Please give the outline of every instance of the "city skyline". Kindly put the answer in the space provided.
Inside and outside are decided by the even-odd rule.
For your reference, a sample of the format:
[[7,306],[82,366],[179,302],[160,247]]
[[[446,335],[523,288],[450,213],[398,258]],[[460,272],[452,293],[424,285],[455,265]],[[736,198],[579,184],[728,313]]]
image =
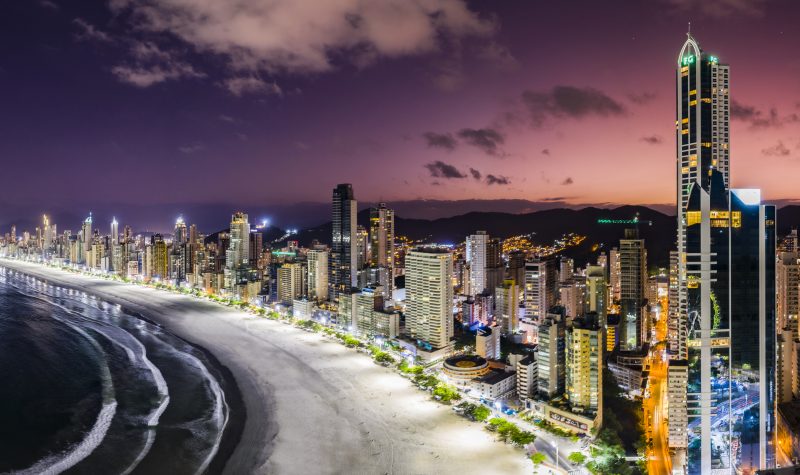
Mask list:
[[0,442],[0,471],[27,473],[98,472],[294,473],[314,466],[327,473],[494,473],[662,475],[789,473],[800,468],[800,203],[792,178],[800,175],[800,92],[795,48],[800,32],[791,22],[800,5],[786,0],[655,0],[651,2],[481,3],[471,0],[105,0],[77,5],[55,0],[0,7],[0,36],[30,39],[0,63],[0,82],[8,81],[8,114],[0,115],[0,156],[9,155],[0,183],[0,345],[16,357],[0,378],[11,383],[0,394],[0,417],[10,428]]
[[[160,31],[155,18],[143,18],[136,2],[92,3],[75,7],[57,2],[31,2],[7,7],[3,28],[8,50],[0,78],[17,92],[7,96],[0,153],[10,158],[5,175],[25,178],[0,182],[17,205],[39,215],[45,200],[34,188],[65,195],[86,211],[99,193],[123,207],[167,202],[188,205],[224,199],[235,207],[324,201],[332,184],[352,181],[362,201],[397,201],[408,197],[432,199],[513,198],[563,205],[606,203],[667,204],[674,202],[674,191],[663,178],[672,172],[672,84],[664,73],[672,57],[670,41],[692,20],[695,33],[720,49],[712,52],[739,66],[730,72],[738,93],[732,107],[732,187],[760,185],[770,202],[792,198],[790,184],[776,179],[764,162],[796,172],[799,93],[792,80],[800,65],[790,55],[798,34],[788,22],[795,5],[785,1],[703,3],[708,7],[692,9],[696,2],[662,1],[651,9],[629,5],[624,15],[582,2],[565,8],[473,5],[455,1],[440,2],[448,17],[434,23],[420,5],[408,6],[403,26],[420,26],[417,37],[401,31],[321,33],[289,52],[304,60],[302,64],[289,63],[274,51],[273,44],[296,31],[275,19],[276,37],[254,43],[249,30],[233,37],[215,37],[213,27],[233,24],[243,3],[214,13],[214,25],[200,24],[176,6],[169,31]],[[364,175],[377,160],[390,176],[378,185]],[[132,183],[128,178],[142,167],[161,168],[145,183]],[[637,66],[627,79],[619,80],[620,53]],[[381,22],[386,12],[355,9],[364,22]],[[72,186],[74,180],[113,170],[87,186]],[[235,63],[231,49],[245,45],[244,59],[256,65]],[[333,13],[360,8],[343,1],[330,7]],[[298,23],[315,20],[318,12],[298,11]],[[188,178],[184,183],[168,179],[170,169]],[[32,173],[26,165],[33,162],[49,165]],[[32,134],[45,135],[49,140],[31,141]],[[593,179],[604,170],[615,170],[600,180]],[[152,14],[167,17],[166,6]],[[299,180],[311,186],[293,187]],[[747,27],[747,38],[737,33]]]

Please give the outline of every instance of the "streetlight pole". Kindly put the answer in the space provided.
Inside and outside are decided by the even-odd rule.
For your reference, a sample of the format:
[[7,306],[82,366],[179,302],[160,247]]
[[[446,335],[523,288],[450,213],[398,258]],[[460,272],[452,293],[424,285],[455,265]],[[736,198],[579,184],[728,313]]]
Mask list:
[[551,442],[551,444],[556,450],[556,468],[560,467],[559,466],[559,447],[557,443]]

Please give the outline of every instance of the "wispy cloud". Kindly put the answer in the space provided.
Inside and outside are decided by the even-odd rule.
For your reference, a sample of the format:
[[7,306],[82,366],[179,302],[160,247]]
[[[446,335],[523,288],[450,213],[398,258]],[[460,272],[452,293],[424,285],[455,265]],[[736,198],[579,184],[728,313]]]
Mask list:
[[548,91],[537,91],[527,90],[522,93],[522,102],[531,125],[538,128],[551,119],[580,119],[591,116],[609,117],[614,116],[622,116],[626,114],[626,109],[623,104],[601,91],[590,87],[582,88],[570,86],[557,86]]
[[130,47],[132,62],[128,64],[123,64],[112,67],[111,71],[120,81],[137,87],[144,88],[167,81],[185,78],[198,78],[205,77],[204,73],[195,70],[193,66],[176,57],[170,52],[163,50],[155,43],[144,41],[132,42]]
[[691,14],[699,17],[722,18],[734,16],[757,17],[763,16],[766,4],[766,0],[664,0],[666,4],[670,7],[675,14],[682,15]]
[[425,167],[429,172],[431,177],[449,179],[461,179],[466,177],[466,175],[452,165],[441,161],[436,161],[431,163],[426,164]]
[[510,179],[506,176],[490,174],[486,174],[486,181],[487,185],[510,185]]
[[450,151],[454,150],[457,145],[457,140],[449,133],[444,133],[444,134],[432,132],[425,132],[423,136],[429,148],[441,148]]
[[660,135],[654,134],[655,135],[644,136],[640,138],[640,141],[650,145],[658,145],[662,143],[663,143],[663,139]]
[[468,144],[481,150],[488,155],[495,156],[500,156],[504,155],[500,148],[505,141],[504,135],[495,129],[489,128],[475,129],[465,128],[458,131],[458,136]]
[[791,151],[788,147],[787,148],[781,140],[776,145],[762,149],[761,153],[766,156],[774,156],[783,157],[791,155]]
[[255,75],[247,75],[245,76],[233,77],[223,80],[221,85],[233,95],[239,97],[251,94],[278,95],[282,95],[282,89],[274,82],[268,82]]
[[[77,40],[84,41],[93,41],[105,43],[110,43],[114,41],[109,34],[98,29],[94,26],[81,18],[75,18],[72,22],[77,28],[79,30],[75,37]],[[42,5],[53,4],[57,10],[58,6],[49,2],[42,2]]]
[[204,150],[205,146],[201,143],[197,143],[189,144],[178,147],[178,149],[181,153],[188,154],[192,154]]
[[753,129],[779,128],[787,124],[800,122],[800,115],[794,112],[781,116],[775,107],[771,108],[766,112],[751,105],[746,105],[734,100],[731,103],[731,119],[738,120],[747,123]]
[[573,178],[569,177],[566,177],[561,183],[562,186],[565,186],[572,185],[574,182]]

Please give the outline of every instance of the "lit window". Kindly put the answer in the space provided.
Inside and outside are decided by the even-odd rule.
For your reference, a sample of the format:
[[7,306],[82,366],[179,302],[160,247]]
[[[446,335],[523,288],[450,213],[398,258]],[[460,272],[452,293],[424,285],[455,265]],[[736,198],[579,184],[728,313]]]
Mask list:
[[695,95],[697,94],[697,90],[695,89],[693,90],[691,90],[689,94],[691,97],[691,95]]
[[697,100],[695,99],[696,100],[691,100],[689,103],[690,106],[696,106],[697,104]]
[[741,212],[739,211],[733,211],[731,214],[731,227],[736,228],[740,228],[741,226]]
[[701,212],[699,211],[690,211],[688,212],[687,213],[687,226],[691,226],[695,224],[697,224],[701,222]]

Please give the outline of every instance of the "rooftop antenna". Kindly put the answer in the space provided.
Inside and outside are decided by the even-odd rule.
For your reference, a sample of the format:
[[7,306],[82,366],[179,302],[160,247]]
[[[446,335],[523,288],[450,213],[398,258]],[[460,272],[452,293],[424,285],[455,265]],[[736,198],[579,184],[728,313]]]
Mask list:
[[689,19],[688,24],[687,37],[691,38],[691,22]]

